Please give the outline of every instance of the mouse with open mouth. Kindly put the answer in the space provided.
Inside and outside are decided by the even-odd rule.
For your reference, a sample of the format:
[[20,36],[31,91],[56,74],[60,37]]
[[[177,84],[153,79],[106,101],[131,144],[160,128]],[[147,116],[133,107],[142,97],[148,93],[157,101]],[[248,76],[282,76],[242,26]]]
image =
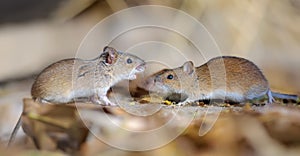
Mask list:
[[136,74],[145,71],[145,61],[134,55],[128,53],[120,52],[113,48],[106,46],[100,56],[97,57],[91,60],[84,60],[76,58],[65,59],[52,64],[43,70],[37,77],[31,89],[31,94],[34,100],[38,100],[41,102],[46,102],[58,104],[73,102],[75,98],[89,97],[93,103],[108,105],[116,105],[109,100],[107,96],[108,90],[115,84],[122,80],[129,80],[136,79]]

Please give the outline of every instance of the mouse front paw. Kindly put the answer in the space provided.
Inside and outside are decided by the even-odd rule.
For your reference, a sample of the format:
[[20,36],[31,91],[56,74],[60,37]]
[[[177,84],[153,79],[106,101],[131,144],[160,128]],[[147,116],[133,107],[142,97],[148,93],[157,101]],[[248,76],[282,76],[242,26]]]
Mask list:
[[94,95],[96,96],[92,96],[91,99],[92,103],[106,106],[116,106],[118,105],[110,101],[106,95],[99,95],[101,96]]
[[184,102],[180,102],[176,105],[180,106],[184,106],[187,105],[187,102],[186,102],[182,101]]

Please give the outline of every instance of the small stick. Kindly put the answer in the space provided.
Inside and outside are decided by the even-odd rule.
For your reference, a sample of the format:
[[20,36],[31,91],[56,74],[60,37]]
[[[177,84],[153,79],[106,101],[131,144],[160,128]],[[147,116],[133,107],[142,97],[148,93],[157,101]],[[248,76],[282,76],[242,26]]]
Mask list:
[[15,139],[17,133],[21,126],[21,119],[22,115],[21,115],[18,120],[17,123],[14,128],[10,136],[7,146],[8,149],[12,143]]

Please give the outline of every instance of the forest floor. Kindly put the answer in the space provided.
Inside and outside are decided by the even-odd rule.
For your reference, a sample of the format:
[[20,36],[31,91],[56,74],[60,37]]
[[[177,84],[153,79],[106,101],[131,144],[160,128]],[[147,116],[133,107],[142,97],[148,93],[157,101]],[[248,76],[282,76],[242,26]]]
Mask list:
[[[261,156],[276,155],[300,155],[300,111],[299,102],[295,101],[279,100],[272,104],[256,104],[252,103],[240,104],[232,104],[216,102],[209,104],[202,102],[197,102],[182,106],[150,97],[145,97],[135,100],[117,95],[114,99],[120,105],[116,106],[103,106],[86,103],[72,103],[64,105],[40,104],[27,97],[27,93],[20,93],[15,96],[23,96],[23,100],[18,106],[8,107],[9,102],[2,98],[1,119],[1,140],[0,155],[47,155],[51,156],[66,155],[169,155],[181,156],[186,155],[229,155],[257,155]],[[7,149],[8,139],[13,127],[19,117],[19,111],[22,111],[22,131],[20,130]],[[14,115],[8,114],[13,108]],[[32,82],[26,81],[25,84]],[[2,95],[10,95],[2,93]]]

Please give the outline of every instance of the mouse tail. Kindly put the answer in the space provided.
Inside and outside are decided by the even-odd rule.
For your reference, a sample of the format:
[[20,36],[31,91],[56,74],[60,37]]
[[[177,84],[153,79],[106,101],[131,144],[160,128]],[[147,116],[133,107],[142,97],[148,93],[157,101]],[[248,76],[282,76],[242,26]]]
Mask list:
[[23,116],[20,116],[11,134],[7,145],[7,148],[9,148],[14,141],[18,131],[20,128],[22,124],[21,117]]
[[286,94],[274,92],[272,92],[272,96],[280,99],[287,99],[292,100],[299,101],[299,99],[298,95]]

